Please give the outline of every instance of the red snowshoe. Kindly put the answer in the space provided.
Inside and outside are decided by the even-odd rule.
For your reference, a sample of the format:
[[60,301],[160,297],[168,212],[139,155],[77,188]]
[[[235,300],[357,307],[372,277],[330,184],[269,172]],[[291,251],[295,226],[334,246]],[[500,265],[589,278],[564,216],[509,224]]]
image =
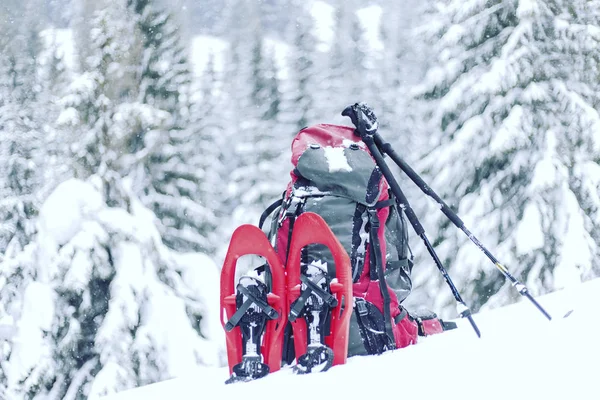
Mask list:
[[[221,274],[221,295],[222,323],[227,332],[227,351],[231,377],[227,383],[257,379],[280,369],[282,361],[283,332],[288,320],[292,322],[297,374],[328,370],[329,366],[346,363],[347,353],[352,299],[352,283],[349,256],[320,215],[308,212],[299,216],[293,229],[287,265],[285,270],[263,231],[251,225],[242,225],[233,234]],[[259,255],[266,259],[272,287],[258,279],[248,276],[241,278],[238,284],[234,284],[236,263],[240,257],[249,254]],[[334,256],[335,268],[335,278],[331,278],[326,265],[301,263],[301,249],[314,242],[327,246]]]
[[[251,225],[242,225],[234,231],[221,273],[220,294],[221,320],[226,332],[226,343],[230,372],[232,376],[228,382],[255,379],[280,369],[281,363],[284,329],[287,322],[287,310],[284,271],[278,257],[266,236],[259,228]],[[241,279],[238,285],[234,282],[237,261],[241,256],[254,254],[264,257],[268,264],[271,278],[271,287],[267,288],[266,284],[256,279]]]

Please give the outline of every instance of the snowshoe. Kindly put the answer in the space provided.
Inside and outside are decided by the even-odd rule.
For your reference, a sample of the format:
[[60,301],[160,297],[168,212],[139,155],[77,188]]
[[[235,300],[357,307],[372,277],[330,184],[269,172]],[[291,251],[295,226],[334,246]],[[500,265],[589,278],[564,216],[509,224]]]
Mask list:
[[225,326],[226,330],[231,330],[236,326],[240,326],[242,334],[243,351],[242,362],[233,366],[231,378],[226,383],[251,380],[263,377],[269,373],[269,366],[263,363],[260,353],[262,338],[266,325],[267,319],[276,319],[280,316],[274,309],[267,304],[267,286],[261,281],[251,276],[243,276],[237,286],[236,305],[237,311],[230,319]]
[[[265,234],[255,226],[243,225],[234,230],[221,273],[220,303],[221,307],[221,321],[226,333],[227,355],[231,377],[227,383],[257,379],[280,369],[281,365],[284,329],[287,323],[287,312],[284,268]],[[236,270],[238,258],[249,254],[261,256],[266,260],[265,275],[268,275],[268,280],[260,276],[244,276],[236,283]],[[267,280],[268,286],[263,280]]]
[[[290,244],[286,268],[287,278],[289,312],[288,319],[292,325],[294,340],[294,351],[296,358],[295,372],[305,373],[328,370],[331,366],[345,363],[347,356],[349,323],[351,308],[344,305],[352,303],[352,280],[348,255],[322,217],[310,212],[304,212],[295,221]],[[302,262],[302,248],[313,243],[322,244],[329,248],[333,257],[336,276],[329,276],[327,264],[317,260],[308,263]]]

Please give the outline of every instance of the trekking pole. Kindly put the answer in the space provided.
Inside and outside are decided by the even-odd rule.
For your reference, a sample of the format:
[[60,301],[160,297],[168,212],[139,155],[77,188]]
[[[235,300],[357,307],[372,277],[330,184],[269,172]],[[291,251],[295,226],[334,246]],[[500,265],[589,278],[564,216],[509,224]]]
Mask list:
[[531,294],[526,286],[510,273],[506,267],[500,263],[496,257],[467,229],[464,223],[455,212],[453,212],[450,208],[429,186],[393,149],[391,145],[383,140],[383,139],[376,130],[371,135],[377,147],[383,154],[387,154],[402,171],[427,195],[434,199],[440,206],[441,210],[454,225],[463,231],[466,235],[492,262],[497,268],[511,283],[520,294],[528,299],[549,321],[553,318],[550,315]]
[[378,133],[374,133],[374,140],[378,147],[393,160],[404,173],[427,195],[434,199],[440,206],[441,210],[452,223],[466,234],[469,239],[491,260],[498,269],[512,284],[520,294],[530,300],[535,306],[548,320],[552,319],[548,312],[543,308],[531,294],[526,286],[511,274],[505,266],[501,264],[498,260],[466,227],[464,223],[455,212],[453,212],[450,208],[427,184],[393,149],[390,144],[384,141]]
[[474,320],[470,309],[465,303],[442,263],[425,233],[424,229],[386,163],[382,154],[376,144],[374,138],[378,125],[377,120],[371,109],[362,102],[345,108],[341,115],[350,117],[356,128],[355,132],[363,141],[367,146],[389,185],[396,199],[397,206],[404,212],[416,233],[423,241],[428,251],[449,287],[457,303],[457,310],[460,317],[467,318],[478,337],[481,337],[481,333]]

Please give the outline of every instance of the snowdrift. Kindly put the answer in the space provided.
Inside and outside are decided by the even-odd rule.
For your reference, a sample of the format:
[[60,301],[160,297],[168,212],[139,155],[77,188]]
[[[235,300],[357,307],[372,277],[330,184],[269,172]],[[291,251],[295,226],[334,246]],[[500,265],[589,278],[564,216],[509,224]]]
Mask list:
[[[299,376],[292,373],[290,369],[284,369],[257,381],[227,385],[223,383],[228,377],[228,368],[204,368],[191,371],[186,376],[105,397],[102,400],[206,399],[300,399],[333,397],[346,400],[373,398],[391,398],[500,399],[599,399],[600,395],[596,377],[600,369],[600,356],[599,330],[600,278],[538,298],[540,302],[554,318],[550,322],[528,301],[475,315],[475,319],[482,331],[482,338],[478,339],[467,321],[458,321],[459,329],[423,339],[417,345],[376,356],[357,357],[349,359],[347,364],[334,367],[325,373]],[[569,310],[574,310],[569,317],[563,317]]]

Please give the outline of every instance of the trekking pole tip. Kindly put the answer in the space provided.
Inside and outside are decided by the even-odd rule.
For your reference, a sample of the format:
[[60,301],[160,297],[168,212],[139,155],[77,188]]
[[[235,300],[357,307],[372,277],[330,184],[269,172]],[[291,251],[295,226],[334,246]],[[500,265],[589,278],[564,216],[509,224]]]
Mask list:
[[469,307],[463,302],[457,302],[457,311],[460,317],[463,318],[467,318],[469,322],[474,330],[478,338],[481,338],[481,333],[472,316],[472,313]]

